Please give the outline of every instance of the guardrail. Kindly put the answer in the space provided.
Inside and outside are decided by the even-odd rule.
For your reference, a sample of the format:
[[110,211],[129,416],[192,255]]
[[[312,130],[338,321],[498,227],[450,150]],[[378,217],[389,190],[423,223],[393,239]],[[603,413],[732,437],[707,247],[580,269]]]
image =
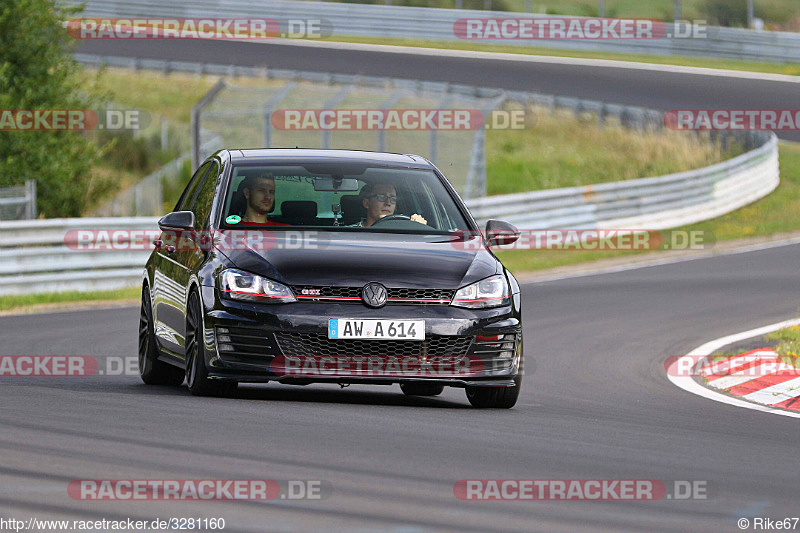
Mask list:
[[667,229],[713,218],[734,210],[768,194],[779,185],[777,138],[772,132],[757,135],[757,142],[763,143],[760,147],[729,160],[703,168],[664,176],[584,186],[487,197],[466,201],[473,215],[480,223],[493,218],[504,219],[524,229],[578,228],[585,229],[601,228],[648,229]]
[[[87,0],[83,16],[103,17],[194,18],[271,18],[279,21],[294,20],[323,20],[330,24],[334,35],[348,35],[387,38],[406,38],[432,40],[458,41],[452,27],[460,18],[542,18],[548,15],[493,11],[449,9],[306,1],[282,1],[254,2],[250,0],[177,0],[170,2],[157,2],[153,0]],[[481,40],[480,42],[527,46],[656,55],[691,56],[791,63],[800,62],[800,34],[719,27],[708,27],[704,38],[665,38],[649,40],[576,40],[572,39],[550,40],[531,39],[511,40]],[[60,4],[75,5],[82,3],[74,0],[63,0]],[[675,29],[673,23],[666,23],[667,31],[674,35]]]
[[[133,217],[129,218],[94,218],[52,219],[29,221],[13,221],[0,223],[0,295],[8,295],[53,292],[110,290],[138,285],[150,251],[88,250],[74,250],[77,240],[71,230],[121,229],[126,230],[158,230],[156,217]],[[109,239],[114,239],[110,232]]]
[[6,187],[0,188],[0,220],[36,219],[37,215],[37,199],[36,182],[32,180],[28,180],[21,186]]
[[[467,202],[475,218],[482,222],[491,218],[505,219],[524,229],[583,228],[665,229],[688,224],[722,215],[764,196],[777,187],[779,180],[777,138],[772,132],[758,136],[764,143],[759,148],[724,162],[696,170],[658,177],[580,187],[539,191],[474,199]],[[157,218],[140,217],[136,218],[95,218],[0,222],[0,295],[78,290],[108,290],[140,284],[142,270],[150,251],[90,250],[75,250],[76,230],[116,229],[157,231]],[[114,242],[113,231],[109,231],[109,248]],[[124,236],[117,248],[128,242]]]

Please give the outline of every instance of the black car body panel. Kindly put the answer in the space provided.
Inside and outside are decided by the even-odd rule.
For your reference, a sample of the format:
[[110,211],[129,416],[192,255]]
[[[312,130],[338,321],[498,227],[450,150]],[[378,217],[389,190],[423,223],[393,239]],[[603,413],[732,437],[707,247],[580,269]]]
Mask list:
[[[304,247],[252,249],[217,241],[215,245],[170,251],[158,247],[148,260],[142,284],[153,305],[153,325],[161,360],[176,366],[186,366],[187,304],[190,292],[197,291],[202,307],[202,358],[210,379],[250,382],[277,381],[300,384],[313,382],[364,383],[433,382],[457,387],[518,386],[522,370],[522,340],[521,303],[518,282],[493,254],[462,201],[441,173],[422,157],[362,152],[313,150],[221,150],[202,164],[175,209],[192,209],[198,216],[196,231],[180,232],[182,239],[197,240],[199,232],[218,232],[222,226],[223,207],[233,165],[243,163],[326,165],[333,161],[342,168],[382,165],[388,168],[428,169],[434,171],[466,222],[471,246],[458,246],[458,235],[387,232],[356,233],[335,228],[304,229]],[[289,375],[275,371],[274,361],[305,351],[320,356],[371,356],[404,355],[422,357],[463,355],[481,362],[480,372],[466,376],[440,375]],[[358,319],[424,319],[425,341],[327,339],[329,318]],[[221,292],[220,273],[233,268],[289,286],[302,299],[289,303],[267,303],[231,299]],[[456,290],[498,274],[505,278],[510,297],[506,306],[482,309],[470,309],[449,305]],[[386,286],[389,302],[376,310],[359,299],[360,289],[372,281]],[[204,171],[213,182],[199,182]],[[270,228],[279,237],[281,228]],[[503,342],[491,340],[499,335]]]

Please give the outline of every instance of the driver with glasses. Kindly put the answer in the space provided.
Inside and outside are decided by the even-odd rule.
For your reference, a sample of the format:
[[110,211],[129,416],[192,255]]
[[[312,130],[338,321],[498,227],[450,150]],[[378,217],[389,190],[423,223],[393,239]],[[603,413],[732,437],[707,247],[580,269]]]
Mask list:
[[[353,226],[355,227],[367,227],[371,226],[384,217],[393,215],[396,209],[397,197],[396,188],[391,184],[378,182],[368,184],[363,187],[359,194],[362,199],[362,204],[366,210],[366,218]],[[410,217],[410,220],[424,224],[427,224],[427,220],[417,213]]]

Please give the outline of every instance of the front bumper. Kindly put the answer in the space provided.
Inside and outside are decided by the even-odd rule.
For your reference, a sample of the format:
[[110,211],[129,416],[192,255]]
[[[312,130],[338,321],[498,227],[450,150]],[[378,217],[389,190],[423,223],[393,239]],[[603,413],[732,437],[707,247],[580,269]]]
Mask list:
[[[523,349],[521,316],[519,294],[513,296],[511,306],[482,310],[461,309],[445,305],[393,305],[373,310],[360,303],[343,303],[299,302],[287,304],[266,304],[221,300],[213,287],[203,286],[201,292],[204,305],[205,357],[210,378],[246,382],[277,382],[301,385],[312,383],[367,384],[388,384],[408,382],[436,383],[454,387],[490,386],[511,387],[516,385],[515,379],[522,371]],[[328,318],[425,319],[425,341],[348,341],[327,339]],[[502,340],[497,343],[475,338],[500,335]]]

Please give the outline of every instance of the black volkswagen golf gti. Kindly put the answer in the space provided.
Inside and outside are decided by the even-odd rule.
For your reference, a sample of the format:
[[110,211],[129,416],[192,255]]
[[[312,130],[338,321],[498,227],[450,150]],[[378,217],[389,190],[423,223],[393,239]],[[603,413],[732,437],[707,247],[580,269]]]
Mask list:
[[420,156],[336,150],[266,149],[260,150],[222,150],[207,159],[194,174],[173,212],[158,221],[162,232],[144,272],[139,334],[139,369],[144,383],[180,385],[184,380],[195,395],[229,395],[240,382],[367,384],[399,384],[405,395],[436,396],[447,386],[464,388],[473,407],[511,408],[516,403],[522,382],[523,350],[520,290],[516,280],[489,248],[514,242],[520,234],[510,223],[490,221],[482,232],[451,185],[434,165]]

